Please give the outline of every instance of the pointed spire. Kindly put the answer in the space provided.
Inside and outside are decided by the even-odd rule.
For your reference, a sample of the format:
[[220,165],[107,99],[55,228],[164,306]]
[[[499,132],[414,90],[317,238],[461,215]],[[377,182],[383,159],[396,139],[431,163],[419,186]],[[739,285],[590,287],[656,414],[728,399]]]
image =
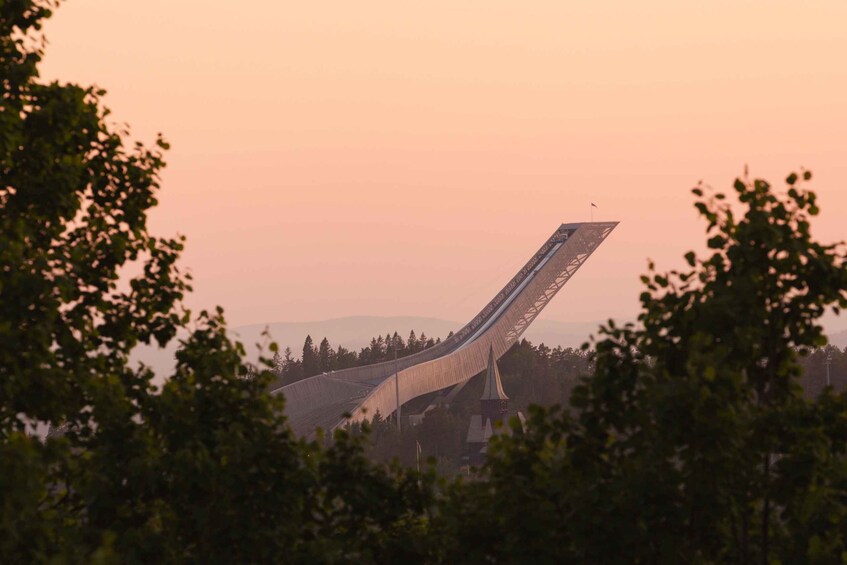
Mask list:
[[508,400],[508,398],[503,390],[499,372],[494,355],[493,346],[490,346],[489,359],[487,372],[485,380],[484,390],[480,400]]

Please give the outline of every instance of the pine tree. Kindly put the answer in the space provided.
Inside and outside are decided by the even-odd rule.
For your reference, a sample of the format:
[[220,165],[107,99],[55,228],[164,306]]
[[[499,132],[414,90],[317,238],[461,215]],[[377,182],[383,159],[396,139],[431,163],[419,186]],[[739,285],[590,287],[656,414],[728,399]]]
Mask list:
[[338,370],[356,366],[360,363],[356,353],[347,349],[342,346],[339,346],[332,360],[332,366],[333,370]]
[[282,381],[284,385],[299,381],[304,377],[303,373],[302,364],[300,361],[294,358],[293,353],[290,347],[286,347],[283,358]]
[[319,346],[318,357],[319,367],[322,372],[329,372],[332,368],[332,360],[334,356],[334,352],[330,346],[328,339],[324,337]]
[[406,347],[400,335],[395,331],[391,339],[392,341],[392,350],[396,350],[398,357],[403,356],[407,354]]
[[313,341],[310,335],[307,335],[303,346],[302,363],[303,373],[304,377],[310,377],[316,375],[319,371],[318,354],[316,349],[313,344]]
[[383,356],[384,352],[383,343],[383,339],[381,335],[377,337],[372,339],[370,346],[370,362],[378,362]]

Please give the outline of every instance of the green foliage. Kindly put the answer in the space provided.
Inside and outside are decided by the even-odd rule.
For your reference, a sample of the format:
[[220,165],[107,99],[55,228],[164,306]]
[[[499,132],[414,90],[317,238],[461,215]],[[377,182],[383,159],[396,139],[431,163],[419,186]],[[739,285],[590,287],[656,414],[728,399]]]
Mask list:
[[[101,91],[74,85],[38,82],[37,67],[44,43],[36,35],[54,2],[20,0],[0,3],[0,60],[3,94],[0,109],[0,456],[0,552],[3,562],[296,562],[385,561],[385,554],[414,556],[417,546],[404,540],[422,526],[431,496],[431,479],[413,472],[369,466],[359,441],[341,436],[328,448],[293,437],[283,414],[282,399],[268,395],[271,372],[243,364],[243,346],[228,340],[222,310],[193,317],[181,305],[191,279],[177,265],[183,238],[158,238],[147,231],[147,211],[155,205],[166,142],[157,138],[152,149],[140,144],[127,145],[128,132],[109,123]],[[129,352],[139,343],[168,343],[184,330],[175,372],[160,390],[153,387],[151,371],[128,363]],[[50,436],[41,440],[32,429],[50,427]]]
[[304,376],[311,376],[317,374],[320,368],[319,364],[318,351],[314,346],[311,336],[307,336],[303,346],[302,355],[302,364]]
[[[147,230],[147,212],[155,204],[166,141],[127,146],[128,132],[109,124],[99,89],[38,81],[37,69],[43,50],[39,27],[57,3],[46,0],[0,1],[0,389],[0,555],[8,563],[57,562],[574,562],[833,563],[847,560],[847,399],[827,389],[808,401],[798,385],[802,355],[811,368],[825,343],[818,320],[825,311],[847,306],[847,273],[841,247],[820,245],[811,237],[809,219],[818,212],[815,194],[802,188],[810,173],[789,175],[785,195],[777,195],[765,180],[736,181],[737,204],[698,186],[696,207],[707,223],[708,257],[687,254],[688,271],[646,274],[639,326],[604,326],[593,360],[593,372],[570,393],[573,412],[531,407],[527,427],[493,440],[486,474],[471,482],[438,483],[432,474],[369,463],[361,436],[341,431],[326,445],[293,437],[285,419],[282,399],[267,394],[272,372],[243,363],[243,346],[228,339],[222,310],[193,317],[181,305],[191,280],[177,265],[183,239],[155,237]],[[184,330],[174,374],[157,390],[148,368],[129,365],[128,356],[138,343],[168,343]],[[522,346],[515,349],[516,372],[555,372],[551,359],[590,369],[588,357]],[[300,370],[309,373],[345,357],[325,343],[318,351],[309,338]],[[400,340],[391,335],[374,339],[358,362],[381,361]],[[429,339],[410,335],[403,347],[411,353],[431,345]],[[52,432],[42,440],[33,430],[48,426]],[[294,362],[289,349],[276,366]]]
[[828,307],[843,308],[847,302],[847,276],[842,248],[815,243],[809,232],[809,217],[817,213],[815,194],[798,186],[800,175],[790,175],[785,196],[778,196],[764,180],[738,180],[734,187],[740,204],[731,206],[722,193],[706,196],[701,186],[694,190],[697,209],[707,222],[708,258],[685,255],[691,270],[661,274],[652,269],[645,281],[639,327],[606,325],[596,346],[596,372],[576,389],[571,400],[576,414],[534,410],[526,432],[495,441],[489,467],[490,480],[471,497],[460,489],[461,509],[452,508],[448,530],[461,539],[480,535],[480,528],[500,532],[487,548],[484,558],[512,561],[525,551],[519,542],[533,541],[531,553],[540,561],[571,560],[594,562],[839,562],[845,554],[845,429],[847,400],[828,391],[810,403],[800,390],[798,355],[825,343],[818,319]]

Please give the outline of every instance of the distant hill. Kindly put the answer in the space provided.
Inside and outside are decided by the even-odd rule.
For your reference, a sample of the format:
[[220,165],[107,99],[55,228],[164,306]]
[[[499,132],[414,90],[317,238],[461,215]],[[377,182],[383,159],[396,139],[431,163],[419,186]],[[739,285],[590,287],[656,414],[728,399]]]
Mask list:
[[[311,335],[316,346],[326,336],[334,349],[340,345],[350,349],[357,350],[367,345],[372,337],[397,331],[405,340],[413,329],[418,336],[423,332],[429,337],[444,339],[450,331],[456,331],[462,327],[462,323],[434,318],[409,316],[386,317],[368,316],[353,316],[341,318],[308,322],[274,322],[266,324],[256,324],[237,327],[232,330],[233,336],[244,344],[249,358],[253,360],[257,358],[255,344],[268,341],[260,335],[267,328],[270,335],[283,350],[287,345],[299,357],[306,334]],[[596,333],[601,322],[566,322],[551,320],[536,320],[523,336],[534,344],[543,343],[549,347],[578,347]],[[172,371],[175,345],[164,349],[151,347],[139,348],[132,354],[134,360],[143,362],[154,369],[158,375],[167,375]],[[829,342],[843,349],[847,345],[847,330],[831,334]]]
[[[367,345],[372,337],[397,332],[406,340],[411,330],[415,331],[419,338],[422,331],[429,337],[445,339],[450,331],[456,331],[463,327],[462,323],[434,318],[405,316],[398,317],[354,316],[313,322],[278,322],[237,327],[233,331],[245,345],[263,341],[261,335],[266,328],[281,348],[288,346],[297,354],[301,350],[306,334],[311,335],[316,346],[323,337],[327,337],[333,347],[341,346],[357,350]],[[531,325],[524,336],[534,344],[543,343],[548,346],[579,347],[591,333],[596,333],[599,322],[572,323],[548,320],[537,320]]]
[[[419,337],[424,332],[428,337],[445,339],[450,331],[456,331],[462,327],[463,323],[427,317],[401,316],[393,317],[353,316],[341,318],[308,322],[274,322],[266,324],[255,324],[237,327],[231,330],[234,338],[242,342],[251,360],[257,358],[255,344],[269,342],[262,335],[266,328],[271,337],[281,348],[290,347],[298,358],[306,335],[311,335],[316,346],[326,336],[334,349],[340,345],[348,349],[357,350],[367,345],[372,337],[397,332],[406,340],[413,329]],[[539,320],[534,322],[524,336],[534,344],[543,343],[549,347],[579,347],[591,333],[596,333],[599,322],[572,323],[547,320]],[[154,347],[139,347],[133,352],[132,360],[144,362],[160,376],[172,373],[176,345],[162,349]]]
[[847,330],[834,333],[829,336],[829,343],[838,347],[842,349],[847,347]]
[[566,322],[551,320],[537,320],[532,323],[523,336],[525,338],[536,345],[543,343],[552,349],[557,346],[579,348],[592,335],[596,335],[601,322]]
[[394,317],[360,316],[353,316],[320,321],[302,322],[276,322],[235,327],[233,331],[245,345],[264,341],[261,335],[265,328],[283,350],[287,345],[299,356],[306,336],[310,334],[316,346],[326,336],[334,349],[340,345],[348,349],[359,349],[367,345],[374,336],[397,332],[406,340],[411,330],[415,331],[419,338],[422,331],[429,337],[444,339],[450,331],[457,331],[463,324],[434,318],[402,316]]

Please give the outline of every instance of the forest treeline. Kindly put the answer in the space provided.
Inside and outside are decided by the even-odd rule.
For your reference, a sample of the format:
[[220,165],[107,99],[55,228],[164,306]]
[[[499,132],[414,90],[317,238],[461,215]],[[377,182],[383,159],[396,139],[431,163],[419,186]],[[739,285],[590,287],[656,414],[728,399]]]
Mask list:
[[[440,478],[427,462],[420,468],[371,462],[364,437],[342,430],[311,442],[292,434],[282,396],[270,394],[272,359],[265,356],[252,376],[243,345],[230,339],[222,308],[195,313],[185,307],[192,279],[179,263],[185,238],[153,235],[146,220],[157,201],[167,142],[160,137],[150,145],[132,143],[125,128],[110,121],[100,88],[41,81],[38,70],[46,45],[39,30],[59,3],[51,0],[0,1],[0,467],[0,554],[4,563],[835,563],[847,562],[847,396],[829,386],[807,395],[801,385],[803,355],[818,372],[826,341],[820,322],[825,313],[847,308],[847,255],[843,244],[822,244],[812,237],[810,224],[819,211],[809,171],[789,174],[780,188],[744,174],[727,193],[698,186],[692,190],[695,208],[705,225],[706,252],[685,254],[685,267],[665,273],[651,264],[643,278],[638,325],[607,323],[599,329],[582,377],[567,385],[566,406],[528,406],[526,423],[490,441],[486,463],[474,480]],[[141,344],[165,345],[179,339],[174,371],[158,386],[150,368],[130,362],[130,353]],[[530,388],[553,354],[526,345],[514,351],[525,360],[511,369]],[[564,393],[528,389],[525,398]],[[579,361],[562,350],[562,363]]]
[[430,338],[422,331],[419,338],[412,329],[406,341],[396,332],[373,337],[368,346],[363,347],[357,352],[340,346],[333,348],[325,336],[318,346],[314,345],[311,335],[306,335],[300,356],[296,356],[290,347],[286,347],[282,353],[274,352],[272,359],[272,370],[277,377],[271,388],[277,388],[322,373],[388,361],[396,357],[400,358],[420,352],[441,342],[440,338]]
[[[388,464],[395,460],[408,467],[417,466],[419,445],[424,460],[431,458],[439,475],[450,476],[459,472],[462,466],[467,432],[471,416],[479,413],[479,401],[484,383],[483,372],[474,377],[453,397],[448,405],[439,404],[437,392],[408,403],[403,410],[406,415],[399,430],[393,416],[387,419],[378,414],[371,422],[370,432],[365,441],[367,455],[372,461]],[[498,362],[504,389],[509,398],[510,416],[515,416],[519,412],[526,414],[530,405],[547,407],[568,402],[572,389],[592,370],[591,351],[580,349],[556,347],[552,349],[542,344],[536,346],[525,339],[513,345]],[[413,425],[409,415],[425,412],[425,417]]]
[[[466,435],[471,416],[479,412],[479,401],[483,385],[483,372],[475,376],[448,405],[429,406],[436,395],[432,394],[411,402],[403,409],[406,416],[399,431],[393,416],[387,419],[378,414],[371,423],[371,430],[366,440],[366,453],[371,460],[387,465],[395,460],[408,467],[416,466],[419,459],[418,446],[424,459],[432,458],[439,475],[450,476],[461,472],[466,448]],[[548,407],[569,405],[574,387],[593,371],[593,350],[556,347],[551,349],[544,344],[535,345],[524,339],[511,347],[498,361],[504,389],[509,397],[510,413],[513,417],[518,411],[528,415],[530,406]],[[847,350],[829,344],[797,356],[802,370],[799,382],[807,398],[817,398],[827,386],[827,365],[829,365],[830,384],[835,391],[844,391],[847,387]],[[427,409],[425,417],[413,426],[407,415],[422,412]]]
[[[317,374],[393,360],[395,347],[398,359],[424,350],[441,342],[441,338],[428,338],[424,332],[419,339],[412,329],[406,342],[397,332],[372,337],[368,345],[355,352],[340,346],[334,349],[325,336],[316,348],[310,335],[306,335],[301,355],[296,357],[291,348],[286,346],[282,354],[275,352],[272,357],[271,370],[277,378],[270,388],[277,388]],[[527,387],[541,392],[531,394],[532,402],[544,406],[567,402],[570,385],[564,385],[558,390],[552,390],[544,382],[557,374],[560,382],[573,381],[590,373],[592,350],[557,347],[551,349],[543,343],[536,346],[524,339],[512,346],[498,362],[508,389]],[[847,388],[847,348],[828,345],[807,351],[798,357],[802,372],[800,381],[807,394],[812,397],[817,396],[827,385],[827,365],[832,386],[839,390]],[[517,406],[526,407],[530,402],[518,402]]]

